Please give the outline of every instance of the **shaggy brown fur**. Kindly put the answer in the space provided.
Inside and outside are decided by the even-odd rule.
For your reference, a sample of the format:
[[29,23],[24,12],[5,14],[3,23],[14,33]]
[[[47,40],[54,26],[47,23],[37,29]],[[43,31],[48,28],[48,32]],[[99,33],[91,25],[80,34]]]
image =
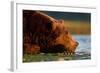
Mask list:
[[41,52],[48,53],[54,53],[61,52],[74,53],[75,50],[78,44],[77,42],[73,40],[68,31],[68,30],[64,24],[64,21],[62,20],[57,20],[41,12],[37,11],[24,10],[23,13],[23,47],[24,53],[32,54],[36,54]]

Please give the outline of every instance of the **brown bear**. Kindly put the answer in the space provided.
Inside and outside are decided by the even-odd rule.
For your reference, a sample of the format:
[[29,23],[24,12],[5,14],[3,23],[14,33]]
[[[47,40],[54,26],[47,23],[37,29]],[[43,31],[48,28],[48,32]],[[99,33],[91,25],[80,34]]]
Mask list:
[[67,28],[64,24],[64,21],[63,20],[59,20],[52,18],[54,17],[49,16],[46,14],[42,12],[38,11],[27,10],[23,10],[23,52],[29,54],[35,54],[43,52],[44,53],[74,53],[77,46],[78,46],[78,42],[77,42],[74,40],[72,38]]

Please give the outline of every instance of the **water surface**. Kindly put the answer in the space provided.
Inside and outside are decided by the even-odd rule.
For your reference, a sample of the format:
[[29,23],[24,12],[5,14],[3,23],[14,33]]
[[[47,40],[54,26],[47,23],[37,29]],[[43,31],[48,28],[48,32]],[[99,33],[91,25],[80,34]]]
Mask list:
[[91,59],[91,36],[89,35],[74,35],[73,38],[77,41],[78,41],[79,44],[75,52],[75,57],[73,58],[79,60],[86,59]]

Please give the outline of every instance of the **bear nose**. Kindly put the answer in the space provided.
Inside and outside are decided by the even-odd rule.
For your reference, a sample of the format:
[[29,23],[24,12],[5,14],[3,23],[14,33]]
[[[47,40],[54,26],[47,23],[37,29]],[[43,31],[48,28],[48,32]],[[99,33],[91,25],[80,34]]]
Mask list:
[[75,46],[78,46],[79,44],[77,41]]

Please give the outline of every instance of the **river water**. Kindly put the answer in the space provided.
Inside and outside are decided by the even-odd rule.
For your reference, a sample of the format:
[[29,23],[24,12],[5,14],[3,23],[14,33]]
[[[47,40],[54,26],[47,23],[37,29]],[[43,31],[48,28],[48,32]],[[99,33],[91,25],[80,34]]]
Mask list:
[[78,60],[87,59],[91,59],[91,36],[89,35],[74,35],[73,38],[77,41],[78,41],[79,44],[75,52],[75,54],[74,59]]

